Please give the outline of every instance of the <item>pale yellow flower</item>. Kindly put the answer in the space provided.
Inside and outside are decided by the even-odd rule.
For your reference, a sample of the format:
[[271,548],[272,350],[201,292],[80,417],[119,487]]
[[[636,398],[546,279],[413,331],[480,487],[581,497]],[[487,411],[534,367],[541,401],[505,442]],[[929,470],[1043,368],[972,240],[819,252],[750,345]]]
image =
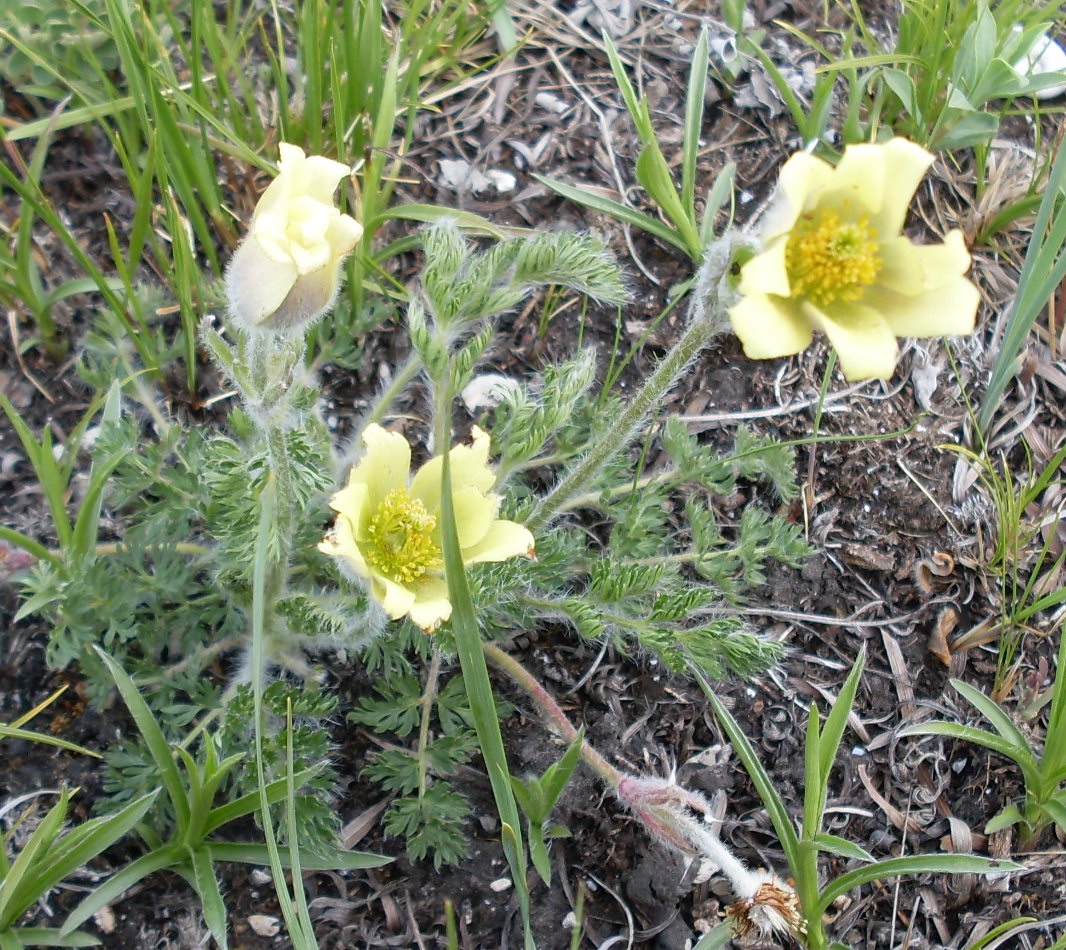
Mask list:
[[[450,617],[452,610],[444,577],[440,525],[442,456],[433,457],[410,478],[411,450],[405,438],[372,423],[363,434],[366,453],[350,473],[347,486],[332,497],[331,506],[338,514],[334,527],[318,549],[339,559],[351,573],[369,582],[370,592],[392,620],[407,616],[428,632]],[[475,426],[472,445],[457,445],[450,450],[452,496],[458,537],[464,565],[533,555],[534,537],[524,526],[497,518],[500,498],[489,492],[496,479],[488,464],[490,438]]]
[[918,246],[900,234],[910,200],[934,157],[922,148],[900,137],[886,143],[849,146],[836,167],[806,153],[795,154],[782,168],[778,192],[761,230],[762,251],[742,266],[738,289],[743,299],[729,310],[732,325],[749,358],[766,359],[799,353],[810,344],[814,330],[822,331],[834,346],[845,376],[850,380],[892,377],[898,354],[896,337],[925,337],[972,333],[979,299],[978,289],[964,276],[971,261],[960,231],[949,232],[942,245]]
[[259,198],[246,238],[237,249],[226,272],[226,287],[231,313],[244,328],[288,329],[301,327],[331,308],[339,287],[340,265],[362,236],[362,226],[350,216],[341,214],[332,199],[339,183],[351,174],[348,166],[321,156],[307,157],[299,147],[284,143],[280,145],[279,174]]

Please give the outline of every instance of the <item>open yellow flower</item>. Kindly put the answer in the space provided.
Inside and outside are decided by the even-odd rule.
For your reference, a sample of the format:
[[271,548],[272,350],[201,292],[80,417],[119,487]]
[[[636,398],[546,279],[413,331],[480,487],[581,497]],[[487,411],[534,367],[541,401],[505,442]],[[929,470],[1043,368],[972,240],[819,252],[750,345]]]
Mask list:
[[779,189],[761,230],[762,251],[742,266],[738,289],[743,299],[729,310],[733,327],[749,358],[766,359],[799,353],[810,344],[814,329],[823,332],[835,347],[845,376],[851,380],[892,377],[898,354],[896,337],[925,337],[972,333],[979,299],[978,289],[964,276],[971,263],[960,231],[949,232],[942,245],[918,246],[900,234],[910,200],[934,157],[922,148],[900,137],[886,143],[849,146],[836,167],[806,153],[794,154],[781,170]]
[[340,213],[332,199],[339,183],[350,175],[350,167],[322,156],[306,156],[298,146],[280,143],[279,175],[271,182],[258,201],[247,236],[235,253],[226,272],[227,294],[232,315],[246,328],[262,327],[276,331],[302,327],[331,308],[339,287],[340,265],[361,238],[363,229],[354,218]]
[[[433,457],[409,480],[411,453],[406,439],[377,425],[368,426],[362,437],[367,451],[350,473],[347,486],[332,497],[331,506],[338,514],[335,525],[318,549],[339,559],[351,573],[369,582],[370,592],[392,620],[406,616],[429,632],[450,616],[452,610],[444,577],[440,525],[442,456]],[[523,525],[496,518],[500,499],[489,491],[496,479],[488,464],[489,435],[474,427],[472,446],[458,445],[450,449],[452,496],[459,542],[464,564],[501,561],[520,555],[533,556],[534,537]]]

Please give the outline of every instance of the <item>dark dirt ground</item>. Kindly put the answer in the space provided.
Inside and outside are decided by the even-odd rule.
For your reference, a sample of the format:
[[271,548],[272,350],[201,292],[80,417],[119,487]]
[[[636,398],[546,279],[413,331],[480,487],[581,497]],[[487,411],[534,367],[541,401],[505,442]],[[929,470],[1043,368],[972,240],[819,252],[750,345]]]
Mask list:
[[[1024,913],[1046,918],[1066,911],[1066,851],[1051,832],[1035,854],[1018,855],[1009,834],[983,836],[984,822],[1020,791],[1017,773],[990,753],[945,741],[898,740],[899,726],[930,711],[966,722],[970,713],[946,683],[950,673],[988,691],[995,671],[995,645],[959,646],[964,635],[998,616],[998,589],[984,562],[994,526],[980,485],[961,483],[954,456],[937,446],[969,437],[965,405],[939,342],[911,346],[891,383],[849,387],[837,375],[820,426],[826,436],[907,432],[901,436],[800,448],[798,459],[806,491],[790,513],[819,549],[800,570],[778,569],[748,609],[751,622],[790,646],[785,662],[765,678],[720,687],[795,814],[802,795],[802,735],[809,702],[831,703],[859,649],[867,649],[867,668],[830,791],[830,830],[880,855],[972,849],[1020,859],[1029,870],[1009,882],[933,876],[863,888],[834,907],[834,935],[854,947],[965,947],[996,923]],[[513,69],[499,69],[422,119],[399,198],[464,207],[508,224],[595,228],[609,237],[636,291],[622,330],[632,348],[690,265],[669,248],[553,196],[532,173],[619,189],[638,206],[644,199],[631,178],[637,147],[603,56],[556,13],[531,4],[514,12],[535,33]],[[610,761],[678,779],[711,798],[722,815],[722,834],[752,866],[784,866],[765,812],[694,685],[641,662],[605,654],[560,629],[544,629],[516,641],[519,658],[545,672],[550,687]],[[645,835],[586,773],[577,773],[556,816],[574,835],[553,845],[555,884],[534,889],[535,922],[544,950],[571,946],[565,920],[585,890],[584,946],[682,949],[717,921],[732,896],[717,877],[695,884],[695,871]],[[373,872],[307,875],[322,947],[443,947],[444,900],[458,908],[461,947],[517,947],[513,891],[490,886],[506,876],[489,783],[471,767],[463,783],[477,810],[470,856],[457,868],[408,864],[401,844],[373,828],[358,846],[398,856],[393,864]],[[739,421],[786,439],[808,437],[827,352],[821,344],[791,360],[753,365],[727,338],[710,349],[670,399],[697,433],[726,444]],[[748,220],[770,192],[776,169],[799,144],[786,115],[726,98],[707,108],[699,180],[707,183],[728,160],[738,163],[739,220]],[[41,655],[46,631],[24,624],[9,628],[0,660],[0,721],[10,721],[64,683],[73,686],[36,724],[91,747],[105,747],[123,725],[79,701],[76,674],[48,672]],[[679,150],[685,60],[707,7],[694,3],[681,13],[646,2],[618,44],[640,71],[670,158]],[[1062,340],[1038,327],[1031,340],[1025,370],[1005,399],[994,447],[1016,463],[1046,460],[1064,437]],[[45,186],[92,246],[101,246],[104,211],[118,212],[129,203],[100,144],[69,135],[54,145]],[[178,878],[156,876],[113,908],[106,948],[188,948],[206,945],[192,895]],[[88,402],[69,362],[57,367],[30,349],[19,364],[12,344],[0,352],[2,389],[36,429],[49,424],[61,439]],[[1008,262],[975,250],[975,274],[988,296],[974,339],[952,343],[968,397],[975,402],[992,359],[1026,234],[1007,235]],[[0,800],[58,785],[81,785],[77,808],[86,813],[100,781],[90,762],[67,754],[8,744],[0,780]],[[571,352],[578,332],[575,307],[539,335],[539,300],[512,316],[491,370],[523,375]],[[913,233],[979,225],[970,170],[941,161],[920,194]],[[364,341],[368,360],[354,375],[326,369],[331,411],[354,419],[406,345],[403,333],[387,328]],[[1,428],[0,485],[5,523],[40,536],[43,504],[14,435]],[[286,947],[288,938],[255,936],[248,918],[279,913],[268,877],[236,867],[226,881],[236,948]],[[505,727],[514,772],[537,771],[558,753],[527,701],[500,685],[517,710]],[[370,743],[358,730],[339,731],[337,767],[350,786],[337,808],[346,822],[378,803],[380,791],[358,777]],[[439,160],[457,158],[517,175],[513,194],[476,196],[439,186]],[[1013,709],[1047,682],[1058,616],[1039,618],[1008,706]],[[758,23],[780,17],[805,30],[820,23],[816,4],[754,3]],[[652,333],[626,378],[630,385],[678,335],[679,319],[670,317]],[[334,668],[324,659],[344,707],[369,686],[359,667]],[[592,309],[584,333],[608,353],[615,335],[614,314]],[[724,524],[737,523],[749,496],[744,489],[715,503]],[[1020,119],[1007,128],[1004,157],[1029,146],[1032,128]],[[74,339],[86,326],[88,302],[70,306],[62,318]],[[63,889],[40,912],[59,917],[78,895]],[[1039,950],[1053,942],[1035,930],[1008,945]],[[772,34],[801,60],[809,55],[777,28]],[[18,601],[9,588],[0,601],[9,625]],[[28,332],[25,315],[11,313],[9,328]],[[537,94],[553,96],[561,111],[538,104]],[[6,226],[13,220],[9,196],[0,207]],[[196,410],[176,402],[174,411],[198,419]],[[42,259],[54,250],[42,234]]]

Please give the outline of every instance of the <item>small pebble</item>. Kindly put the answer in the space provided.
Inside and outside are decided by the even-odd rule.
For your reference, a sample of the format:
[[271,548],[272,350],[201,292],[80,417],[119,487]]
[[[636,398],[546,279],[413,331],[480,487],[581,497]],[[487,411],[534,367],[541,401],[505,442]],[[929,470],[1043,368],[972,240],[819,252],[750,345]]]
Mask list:
[[257,935],[265,937],[272,937],[277,935],[280,931],[280,919],[272,916],[258,915],[251,915],[248,919],[248,924]]
[[512,885],[512,881],[507,878],[500,878],[490,883],[490,889],[497,893],[501,893],[509,889]]

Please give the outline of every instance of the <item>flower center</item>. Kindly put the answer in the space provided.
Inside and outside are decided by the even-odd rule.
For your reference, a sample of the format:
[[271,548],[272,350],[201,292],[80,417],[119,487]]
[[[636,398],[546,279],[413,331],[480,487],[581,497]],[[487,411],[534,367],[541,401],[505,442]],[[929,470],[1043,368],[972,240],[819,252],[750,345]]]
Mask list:
[[865,215],[854,222],[842,223],[836,211],[827,209],[818,216],[806,215],[795,226],[786,246],[786,264],[792,295],[806,297],[819,307],[826,307],[838,301],[850,302],[860,298],[865,288],[873,283],[880,270],[882,262],[879,256],[875,230],[871,228]]
[[370,540],[366,554],[367,562],[384,576],[398,584],[410,583],[443,563],[441,551],[430,535],[436,525],[436,519],[428,513],[422,500],[411,499],[406,488],[398,487],[389,492],[371,519],[368,529]]

